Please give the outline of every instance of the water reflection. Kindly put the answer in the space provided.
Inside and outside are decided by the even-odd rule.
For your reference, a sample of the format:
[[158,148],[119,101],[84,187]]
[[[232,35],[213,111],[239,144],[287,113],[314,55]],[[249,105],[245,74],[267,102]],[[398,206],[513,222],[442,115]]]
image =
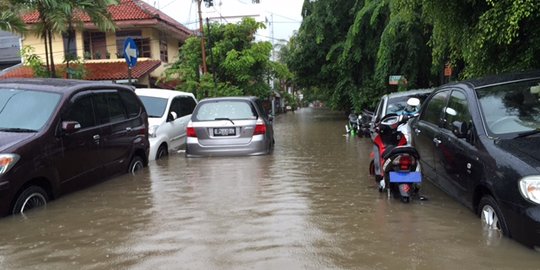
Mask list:
[[369,152],[373,145],[365,138],[344,136],[346,119],[343,114],[320,110],[305,109],[277,116],[275,121],[276,147],[272,155],[254,157],[186,159],[182,154],[173,154],[166,159],[155,161],[138,176],[125,175],[61,198],[43,210],[29,212],[27,218],[11,217],[0,220],[0,269],[341,269],[518,269],[536,269],[540,259],[537,253],[505,238],[490,243],[483,237],[479,219],[470,212],[427,183],[422,187],[430,201],[414,201],[408,206],[377,192],[374,181],[368,175]]

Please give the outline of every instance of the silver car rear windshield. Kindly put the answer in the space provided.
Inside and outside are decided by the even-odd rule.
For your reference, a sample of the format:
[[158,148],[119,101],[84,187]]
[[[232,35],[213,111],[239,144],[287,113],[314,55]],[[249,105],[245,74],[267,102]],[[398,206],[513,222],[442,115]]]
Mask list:
[[510,135],[533,131],[540,129],[540,80],[530,80],[485,87],[476,90],[487,129],[491,136]]
[[27,90],[0,88],[0,131],[9,132],[35,132],[41,129],[48,121],[51,117],[61,98],[61,94],[48,92]]
[[220,101],[205,102],[200,104],[196,112],[193,116],[194,119],[200,121],[209,121],[226,118],[232,120],[253,120],[258,118],[257,112],[249,102],[245,101],[237,100],[239,101],[229,100],[225,101]]

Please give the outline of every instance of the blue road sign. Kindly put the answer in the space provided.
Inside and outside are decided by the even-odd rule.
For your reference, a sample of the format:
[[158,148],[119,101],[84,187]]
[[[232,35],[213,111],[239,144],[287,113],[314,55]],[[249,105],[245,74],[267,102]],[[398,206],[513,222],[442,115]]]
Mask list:
[[133,68],[136,64],[137,62],[138,50],[137,46],[132,38],[129,37],[125,40],[124,45],[124,57],[129,68]]

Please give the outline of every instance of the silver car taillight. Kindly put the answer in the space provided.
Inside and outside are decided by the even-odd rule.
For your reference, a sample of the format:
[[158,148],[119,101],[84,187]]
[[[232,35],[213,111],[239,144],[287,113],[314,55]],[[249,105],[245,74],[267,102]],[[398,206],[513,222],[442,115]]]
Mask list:
[[253,135],[261,135],[266,133],[266,128],[267,130],[265,123],[260,119],[258,119],[256,123],[255,130]]
[[195,137],[196,139],[197,135],[197,134],[194,127],[192,126],[191,122],[189,122],[187,127],[186,132],[187,137]]

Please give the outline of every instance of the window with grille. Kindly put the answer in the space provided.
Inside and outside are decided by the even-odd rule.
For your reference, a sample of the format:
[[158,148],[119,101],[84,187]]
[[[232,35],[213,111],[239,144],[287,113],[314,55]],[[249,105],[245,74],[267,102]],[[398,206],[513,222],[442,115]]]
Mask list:
[[151,57],[150,38],[143,38],[141,30],[129,30],[125,31],[116,31],[117,57],[120,58],[124,58],[124,43],[127,38],[130,37],[132,38],[137,46],[138,50],[138,57],[152,58]]
[[167,40],[166,36],[162,33],[160,36],[160,58],[162,62],[168,62],[168,55]]
[[106,41],[106,36],[104,32],[92,32],[86,31],[83,33],[84,53],[84,59],[106,59],[109,55],[107,48]]

